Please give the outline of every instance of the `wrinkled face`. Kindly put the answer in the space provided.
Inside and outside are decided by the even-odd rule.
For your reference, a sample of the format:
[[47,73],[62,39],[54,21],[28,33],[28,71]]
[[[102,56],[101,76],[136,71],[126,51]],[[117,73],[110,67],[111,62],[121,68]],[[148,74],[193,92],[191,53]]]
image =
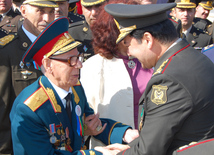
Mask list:
[[60,6],[57,8],[55,8],[55,19],[60,17],[63,16],[67,17],[68,15],[68,9],[69,5],[68,1],[57,1],[56,3]]
[[21,5],[20,9],[23,17],[24,17],[24,25],[25,29],[26,29],[30,32],[36,36],[37,36],[44,30],[47,25],[53,21],[55,17],[54,12],[54,8],[44,7],[34,6],[26,4],[27,5]]
[[[54,79],[56,82],[55,84],[59,86],[61,88],[67,90],[72,86],[73,86],[76,84],[77,84],[79,76],[79,69],[82,68],[82,63],[78,60],[77,59],[77,64],[74,66],[72,68],[68,62],[66,62],[50,59],[51,61],[51,65],[52,75]],[[54,56],[51,57],[62,59],[66,59],[72,56],[74,56],[78,55],[78,51],[77,48],[74,49],[66,53],[60,55]]]
[[89,7],[84,7],[82,4],[82,13],[85,17],[87,23],[90,25],[96,20],[96,18],[98,11],[100,5],[91,6]]
[[190,27],[192,24],[195,14],[195,8],[187,8],[189,9],[185,8],[175,8],[174,13],[175,17],[181,20],[182,24],[182,26]]
[[147,45],[147,41],[143,37],[141,41],[138,40],[134,38],[129,35],[125,37],[124,40],[125,43],[128,48],[127,52],[128,56],[137,58],[141,64],[144,69],[149,69],[155,66],[155,53],[150,50],[149,49]]
[[6,13],[11,7],[12,5],[12,0],[0,0],[0,14]]
[[196,11],[195,16],[200,18],[205,19],[209,16],[210,10],[205,9],[201,6],[199,5],[196,7]]

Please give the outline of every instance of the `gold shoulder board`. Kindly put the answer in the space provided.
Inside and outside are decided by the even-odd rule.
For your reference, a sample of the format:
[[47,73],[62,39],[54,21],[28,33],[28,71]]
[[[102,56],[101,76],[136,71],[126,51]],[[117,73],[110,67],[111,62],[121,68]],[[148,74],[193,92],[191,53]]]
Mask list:
[[8,35],[4,36],[6,37],[0,38],[0,45],[4,46],[5,45],[12,41],[14,39],[15,35],[12,34]]
[[45,102],[48,98],[47,93],[46,95],[45,91],[41,88],[39,89],[26,100],[25,100],[24,104],[26,104],[31,110],[35,112],[44,102],[45,104]]

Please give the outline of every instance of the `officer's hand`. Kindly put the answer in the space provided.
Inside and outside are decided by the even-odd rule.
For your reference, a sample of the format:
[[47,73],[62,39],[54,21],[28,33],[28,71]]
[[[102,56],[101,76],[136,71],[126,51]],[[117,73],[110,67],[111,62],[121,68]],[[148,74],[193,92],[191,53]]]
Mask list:
[[129,143],[138,137],[139,137],[139,131],[136,129],[127,129],[124,135],[123,140],[124,142]]
[[126,149],[130,148],[130,146],[121,144],[116,144],[118,143],[110,145],[109,145],[105,147],[96,147],[94,148],[95,150],[103,153],[103,155],[115,155],[120,152]]
[[103,132],[106,127],[107,124],[105,123],[103,127],[101,121],[99,118],[99,113],[95,114],[93,114],[86,117],[84,123],[85,121],[84,126],[84,131],[85,135],[97,135]]

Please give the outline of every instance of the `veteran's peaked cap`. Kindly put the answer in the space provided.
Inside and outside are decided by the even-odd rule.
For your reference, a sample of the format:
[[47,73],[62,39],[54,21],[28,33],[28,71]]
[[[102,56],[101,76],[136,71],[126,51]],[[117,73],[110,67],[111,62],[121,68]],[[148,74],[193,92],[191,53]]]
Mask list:
[[28,62],[32,62],[33,60],[37,62],[39,66],[41,66],[41,62],[44,56],[49,57],[52,55],[57,55],[65,53],[75,48],[80,45],[81,45],[81,43],[76,41],[72,38],[68,32],[68,30],[69,22],[67,17],[60,17],[55,20],[48,25],[39,35],[36,39],[30,46],[23,56],[22,60],[24,63]]

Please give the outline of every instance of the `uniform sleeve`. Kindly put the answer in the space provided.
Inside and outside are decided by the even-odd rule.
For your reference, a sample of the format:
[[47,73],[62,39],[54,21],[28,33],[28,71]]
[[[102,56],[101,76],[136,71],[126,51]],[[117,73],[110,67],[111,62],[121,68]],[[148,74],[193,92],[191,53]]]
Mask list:
[[134,141],[130,144],[131,148],[124,151],[119,154],[131,155],[129,154],[144,155],[165,155],[177,131],[181,128],[183,123],[190,113],[192,109],[192,102],[191,97],[185,87],[175,80],[171,79],[171,78],[164,75],[160,75],[151,79],[147,86],[150,89],[146,89],[144,101],[144,111],[145,115],[144,120],[144,124],[140,133],[140,137]]

